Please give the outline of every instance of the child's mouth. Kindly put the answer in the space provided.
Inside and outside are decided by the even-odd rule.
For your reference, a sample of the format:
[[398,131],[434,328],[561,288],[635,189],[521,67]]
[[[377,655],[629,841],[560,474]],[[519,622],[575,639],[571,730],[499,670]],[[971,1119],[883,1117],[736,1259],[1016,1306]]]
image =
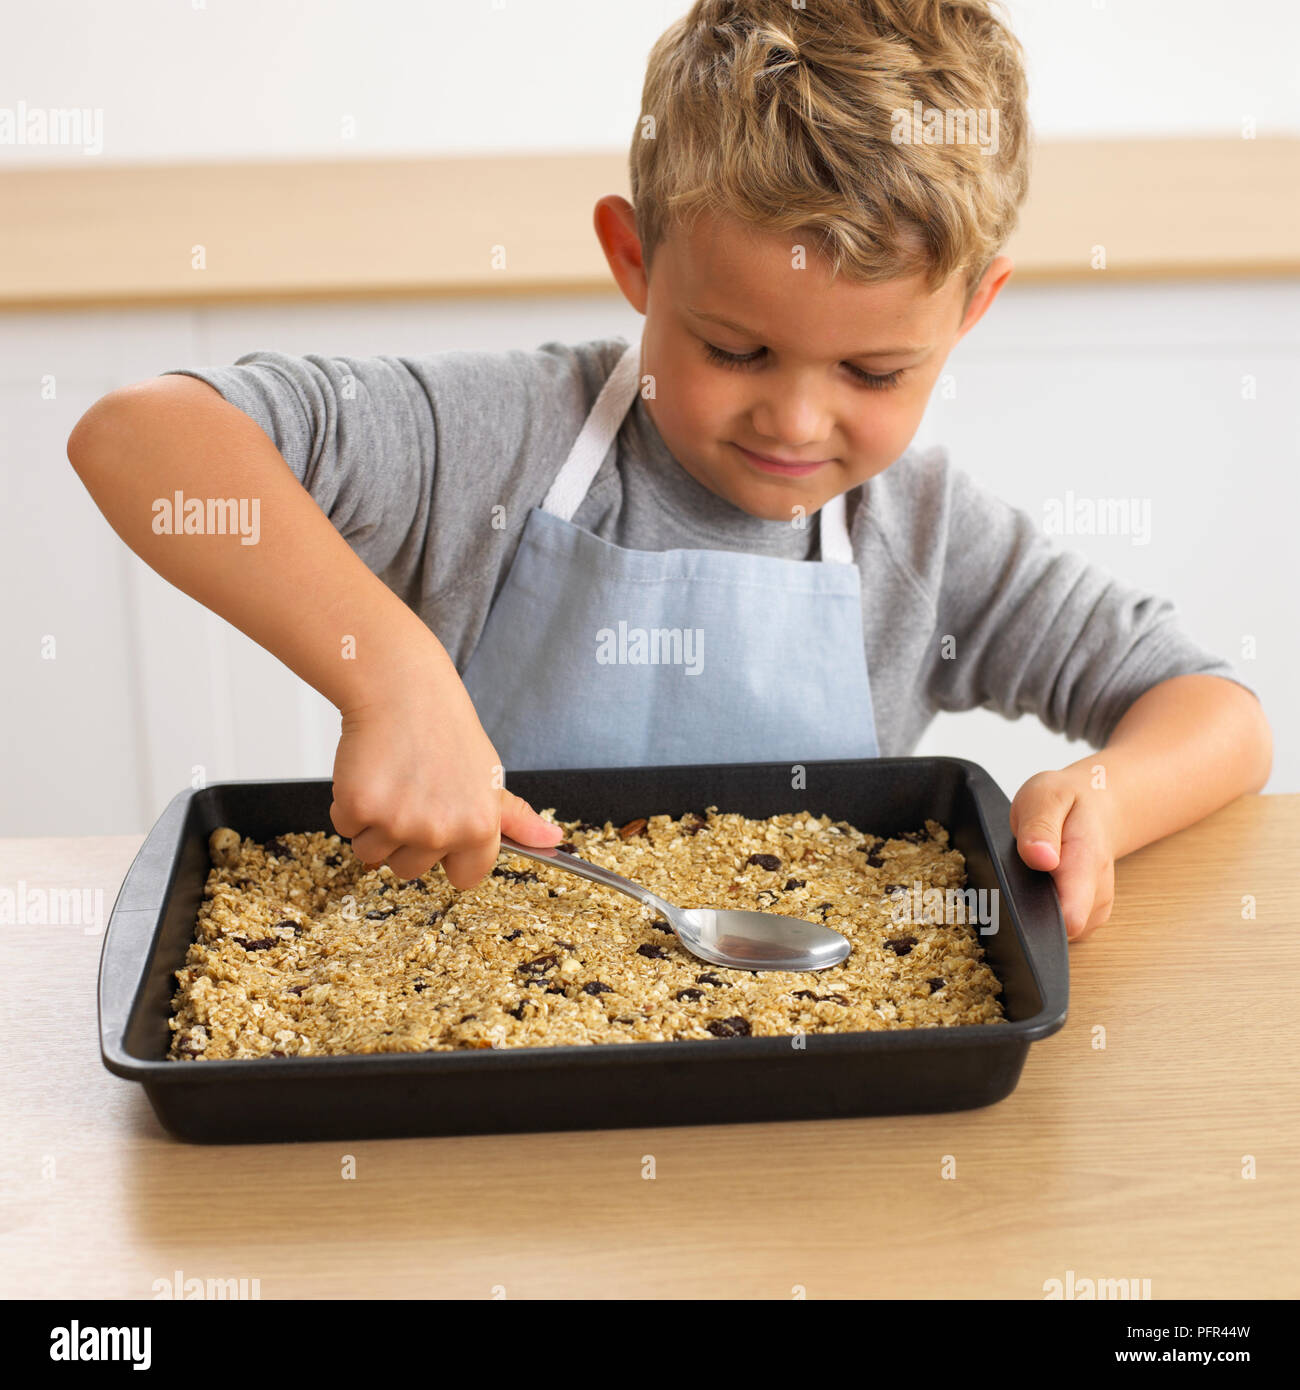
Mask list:
[[733,442],[745,461],[753,467],[767,473],[790,477],[802,477],[811,474],[831,461],[826,459],[804,463],[791,463],[753,452]]

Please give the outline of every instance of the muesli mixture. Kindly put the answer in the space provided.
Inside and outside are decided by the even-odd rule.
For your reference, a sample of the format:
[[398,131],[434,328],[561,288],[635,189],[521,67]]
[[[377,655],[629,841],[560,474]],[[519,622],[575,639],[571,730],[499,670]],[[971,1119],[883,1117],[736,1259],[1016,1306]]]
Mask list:
[[886,839],[805,811],[755,820],[712,807],[678,818],[655,814],[621,826],[562,820],[565,850],[624,874],[680,906],[753,908],[826,923],[849,937],[854,948],[843,964],[816,972],[754,972],[714,967],[686,952],[668,926],[632,899],[556,868],[509,854],[473,889],[455,890],[437,866],[418,880],[400,881],[386,865],[367,871],[337,834],[288,832],[261,844],[223,826],[210,836],[212,867],[174,1004],[170,1058],[181,1060],[684,1040],[980,1024],[1001,1021],[1000,984],[984,958],[978,926],[951,913],[922,910],[926,890],[964,887],[964,860],[937,821]]

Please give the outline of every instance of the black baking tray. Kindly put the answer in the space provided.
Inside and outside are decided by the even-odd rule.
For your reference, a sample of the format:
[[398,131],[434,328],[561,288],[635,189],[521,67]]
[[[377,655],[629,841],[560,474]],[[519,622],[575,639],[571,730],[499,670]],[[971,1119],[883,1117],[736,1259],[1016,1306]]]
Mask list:
[[199,1142],[261,1142],[814,1119],[967,1109],[997,1102],[1015,1089],[1030,1044],[1062,1028],[1068,1004],[1067,936],[1050,876],[1023,865],[1008,826],[1009,801],[986,771],[966,759],[935,757],[808,762],[796,791],[789,762],[507,773],[509,788],[538,808],[554,807],[558,819],[621,823],[651,813],[681,815],[710,806],[756,818],[801,811],[847,821],[869,833],[888,835],[938,819],[966,859],[968,887],[999,890],[998,930],[981,937],[987,960],[1001,982],[1005,1021],[995,1024],[847,1033],[745,1038],[409,1053],[178,1062],[166,1060],[174,980],[193,938],[209,866],[208,836],[223,824],[259,841],[285,832],[332,832],[330,780],[227,782],[177,794],[154,826],[124,879],[107,926],[98,979],[101,1056],[112,1073],[141,1083],[163,1126],[178,1138]]

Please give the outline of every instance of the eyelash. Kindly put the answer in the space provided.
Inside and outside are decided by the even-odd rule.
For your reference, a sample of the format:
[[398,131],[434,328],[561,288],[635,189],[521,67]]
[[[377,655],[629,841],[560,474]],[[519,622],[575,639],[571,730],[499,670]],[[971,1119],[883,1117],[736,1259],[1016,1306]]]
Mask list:
[[[742,370],[754,365],[764,349],[759,349],[755,354],[739,356],[725,351],[707,342],[703,342],[706,354],[711,360],[721,365],[735,369]],[[858,382],[869,389],[878,390],[886,390],[896,385],[906,369],[899,369],[887,374],[871,374],[846,363],[850,372]]]

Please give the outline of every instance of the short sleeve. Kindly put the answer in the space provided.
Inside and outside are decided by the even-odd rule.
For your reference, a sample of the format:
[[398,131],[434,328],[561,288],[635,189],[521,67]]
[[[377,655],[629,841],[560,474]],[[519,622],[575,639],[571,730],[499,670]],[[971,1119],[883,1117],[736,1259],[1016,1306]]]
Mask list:
[[534,350],[477,351],[451,350],[413,357],[292,356],[267,349],[242,356],[233,366],[178,369],[209,384],[261,427],[305,489],[367,566],[414,606],[429,612],[438,596],[496,563],[497,517],[505,513],[512,534],[518,531],[527,507],[543,494],[609,369],[603,363],[621,344],[603,341],[575,347],[551,341]]
[[1256,693],[1231,664],[1200,647],[1186,634],[1173,601],[1123,583],[1104,569],[1061,547],[1025,513],[981,489],[943,457],[942,562],[927,688],[934,708],[951,711],[985,706],[1012,720],[1032,712],[1052,731],[1102,747],[1133,702],[1155,685],[1181,674],[1207,674],[1225,677]]

